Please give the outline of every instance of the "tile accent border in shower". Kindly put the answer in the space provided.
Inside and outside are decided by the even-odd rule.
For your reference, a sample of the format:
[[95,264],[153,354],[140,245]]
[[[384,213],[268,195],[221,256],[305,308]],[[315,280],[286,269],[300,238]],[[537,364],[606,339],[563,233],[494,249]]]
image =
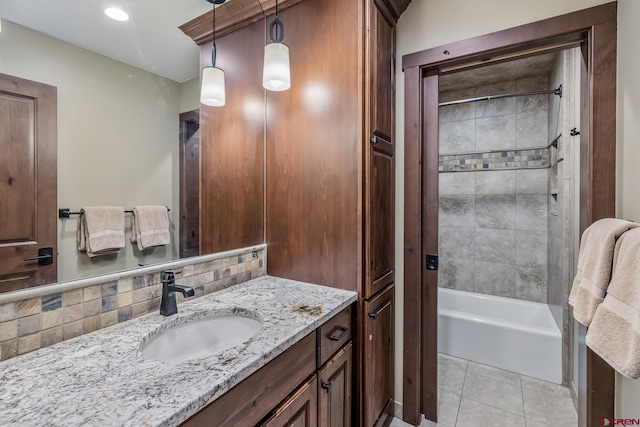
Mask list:
[[452,172],[494,170],[529,169],[544,168],[550,167],[550,152],[549,148],[535,148],[537,149],[511,150],[471,153],[449,154],[439,156],[439,172]]

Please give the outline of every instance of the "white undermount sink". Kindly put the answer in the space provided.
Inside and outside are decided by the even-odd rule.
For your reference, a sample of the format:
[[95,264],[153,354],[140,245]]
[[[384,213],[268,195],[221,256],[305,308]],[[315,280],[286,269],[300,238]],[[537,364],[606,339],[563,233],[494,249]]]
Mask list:
[[231,348],[246,342],[258,333],[263,323],[257,314],[245,315],[235,313],[233,314],[215,314],[202,318],[190,320],[185,323],[175,325],[153,335],[149,341],[141,345],[141,353],[147,357],[161,361],[182,361],[207,357]]

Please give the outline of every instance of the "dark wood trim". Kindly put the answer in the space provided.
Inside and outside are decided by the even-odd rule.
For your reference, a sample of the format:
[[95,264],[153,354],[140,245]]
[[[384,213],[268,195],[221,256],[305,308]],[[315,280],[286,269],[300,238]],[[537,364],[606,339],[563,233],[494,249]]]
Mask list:
[[[581,220],[580,228],[582,233],[589,224],[606,217],[615,217],[616,161],[616,87],[617,22],[608,22],[592,26],[588,39],[585,64],[588,72],[583,74],[582,88],[587,99],[583,98],[584,108],[581,114],[581,128],[587,131],[585,135],[581,134],[581,153],[586,152],[587,158],[581,157],[581,196],[580,200]],[[596,354],[586,347],[586,374],[579,379],[586,379],[586,385],[578,388],[585,391],[586,396],[579,395],[579,399],[586,399],[586,419],[579,419],[579,426],[597,427],[600,419],[613,417],[615,408],[615,370]]]
[[512,28],[465,40],[455,42],[403,56],[403,69],[415,67],[431,67],[446,63],[452,65],[457,62],[469,62],[477,58],[489,55],[496,51],[503,51],[508,48],[519,50],[530,48],[533,43],[542,41],[546,44],[557,37],[588,30],[595,25],[610,22],[617,22],[617,10],[616,1],[602,5]]
[[405,69],[405,114],[404,129],[405,151],[404,224],[404,295],[403,368],[403,420],[417,426],[420,422],[420,363],[421,351],[420,340],[421,320],[420,294],[422,273],[421,264],[421,207],[422,193],[421,170],[421,153],[420,134],[422,110],[420,67]]
[[[199,126],[199,108],[192,111],[181,113],[179,117],[180,124],[179,147],[179,186],[180,190],[179,195],[180,210],[179,239],[179,255],[181,258],[200,254],[199,245],[199,183],[195,189],[188,181],[187,175],[190,167],[194,162],[188,162],[185,152],[186,145],[191,137],[190,130],[192,126]],[[195,194],[198,208],[195,212],[189,209],[189,195]],[[189,230],[186,224],[192,224],[194,223],[198,224],[198,232],[196,236],[189,237]],[[199,164],[199,153],[195,163]]]
[[[425,254],[438,254],[438,169],[439,163],[438,124],[438,73],[428,73],[423,79],[423,98],[422,131],[423,135],[422,164],[423,171],[422,178],[422,252],[423,256],[418,259],[425,266]],[[422,307],[436,307],[435,310],[421,310],[421,341],[422,347],[421,358],[421,411],[428,419],[436,421],[437,417],[437,375],[430,375],[429,373],[437,372],[438,355],[437,346],[433,344],[438,342],[438,315],[437,311],[438,283],[438,275],[436,270],[424,270],[422,277],[420,301]]]
[[[216,37],[220,37],[247,26],[275,12],[275,0],[234,0],[226,3],[216,8]],[[212,11],[210,11],[184,24],[179,27],[186,35],[193,39],[196,44],[201,45],[212,41],[213,37]],[[300,2],[302,0],[279,0],[278,4],[279,12]]]
[[[403,419],[417,426],[420,401],[429,393],[436,393],[435,382],[425,378],[421,391],[419,385],[425,376],[437,376],[437,367],[432,366],[428,354],[417,347],[418,342],[435,343],[427,338],[438,329],[424,319],[421,328],[416,328],[417,320],[425,313],[437,313],[437,300],[429,295],[429,281],[422,272],[423,251],[428,249],[429,242],[421,243],[429,229],[428,215],[420,211],[419,204],[426,192],[421,186],[427,185],[421,174],[429,172],[426,154],[424,170],[418,161],[423,144],[428,144],[430,132],[422,133],[422,114],[428,115],[427,106],[437,103],[437,95],[422,105],[418,98],[422,90],[422,79],[431,72],[463,63],[476,61],[481,58],[517,52],[558,42],[560,37],[566,41],[582,38],[584,55],[581,109],[581,230],[597,219],[615,216],[616,90],[616,34],[617,4],[614,2],[537,22],[403,56],[405,75],[405,236],[404,244],[405,268],[404,332]],[[585,383],[580,387],[580,407],[586,398],[586,412],[580,421],[580,426],[595,427],[601,417],[613,417],[615,382],[615,375],[610,367],[587,349]],[[426,293],[421,290],[421,283],[426,286]],[[430,412],[430,407],[423,407],[424,412]],[[425,97],[431,92],[425,88]],[[430,203],[437,205],[437,198]],[[417,302],[424,297],[422,305]],[[442,54],[448,49],[449,55]],[[421,360],[425,365],[419,366]]]

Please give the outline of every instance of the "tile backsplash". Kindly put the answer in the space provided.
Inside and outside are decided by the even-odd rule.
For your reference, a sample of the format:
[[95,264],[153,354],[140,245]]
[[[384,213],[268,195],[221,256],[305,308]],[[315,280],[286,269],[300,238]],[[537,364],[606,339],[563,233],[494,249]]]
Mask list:
[[[160,264],[156,269],[141,274],[134,271],[122,272],[117,279],[98,283],[94,279],[91,285],[0,304],[0,360],[4,360],[116,324],[159,309],[162,289],[159,273],[168,267]],[[177,272],[176,283],[194,287],[195,298],[265,275],[265,249],[249,248],[245,251],[235,251],[230,255],[199,257],[187,264],[171,269]],[[177,294],[178,302],[184,301],[183,295]]]

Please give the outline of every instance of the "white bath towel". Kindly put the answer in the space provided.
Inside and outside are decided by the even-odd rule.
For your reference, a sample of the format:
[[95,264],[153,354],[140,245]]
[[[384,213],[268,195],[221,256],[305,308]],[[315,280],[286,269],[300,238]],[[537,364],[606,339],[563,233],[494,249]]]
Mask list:
[[586,344],[617,371],[629,378],[636,379],[640,378],[640,227],[623,233],[617,244],[612,278],[603,302],[597,309],[586,336]]
[[125,237],[124,232],[125,228],[124,207],[106,206],[82,207],[76,235],[77,239],[78,249],[86,252],[89,257],[113,254],[117,253],[125,246]]
[[166,245],[170,243],[170,237],[168,212],[166,206],[138,206],[133,208],[132,232],[131,241],[136,243],[139,250],[143,250],[152,247]]
[[574,318],[585,326],[589,326],[597,308],[602,302],[611,277],[615,244],[620,235],[630,229],[638,227],[638,224],[616,218],[606,218],[595,222],[584,231],[581,241],[577,270],[569,298],[569,302],[573,307]]

